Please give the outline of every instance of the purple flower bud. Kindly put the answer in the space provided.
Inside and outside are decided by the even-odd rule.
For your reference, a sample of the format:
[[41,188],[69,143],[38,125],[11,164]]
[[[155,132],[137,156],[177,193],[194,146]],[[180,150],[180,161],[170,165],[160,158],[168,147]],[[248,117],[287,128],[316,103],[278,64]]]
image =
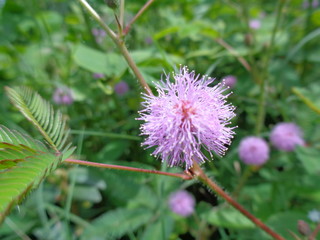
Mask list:
[[191,215],[194,211],[195,204],[195,200],[193,196],[191,194],[184,190],[180,190],[171,194],[169,198],[169,207],[171,210],[173,212],[181,216],[185,216],[184,217]]
[[225,85],[231,87],[229,88],[233,88],[235,85],[237,81],[237,78],[236,77],[232,75],[227,75],[229,76],[225,76],[224,79]]
[[193,160],[199,163],[203,163],[207,158],[202,152],[202,149],[206,149],[212,157],[211,150],[220,155],[224,154],[234,135],[233,127],[228,127],[231,119],[235,116],[234,112],[234,108],[231,104],[227,104],[226,99],[229,94],[225,95],[221,94],[226,90],[223,83],[219,83],[213,87],[208,87],[214,80],[210,78],[202,77],[190,71],[185,67],[180,69],[180,73],[174,75],[174,82],[170,82],[170,75],[166,75],[166,79],[155,85],[159,96],[148,95],[144,94],[143,110],[139,112],[141,117],[137,119],[145,121],[141,126],[141,135],[146,135],[148,136],[143,145],[150,147],[157,146],[152,155],[158,156],[170,166],[184,165],[187,170],[193,165]]
[[105,77],[104,74],[100,73],[94,73],[93,76],[93,78],[97,79],[101,79]]
[[56,104],[67,105],[71,105],[73,103],[73,99],[71,89],[65,87],[61,87],[56,89],[53,96],[53,100]]
[[293,123],[283,122],[284,123],[279,123],[275,126],[271,132],[270,136],[270,140],[273,146],[280,150],[289,151],[293,151],[297,145],[304,145],[304,141],[302,137],[302,133],[300,129],[297,125]]
[[249,21],[249,27],[252,29],[259,29],[261,26],[261,21],[257,19],[253,19]]
[[126,82],[122,81],[121,81],[114,86],[114,90],[116,93],[117,94],[120,96],[121,96],[128,92],[129,88],[128,84]]
[[311,234],[311,230],[308,224],[307,222],[306,224],[306,222],[302,220],[298,220],[297,228],[300,234],[302,234],[304,236],[309,236]]
[[261,138],[252,136],[250,136],[241,140],[238,151],[239,157],[245,164],[252,165],[261,165],[265,163],[269,158],[269,147],[265,140]]

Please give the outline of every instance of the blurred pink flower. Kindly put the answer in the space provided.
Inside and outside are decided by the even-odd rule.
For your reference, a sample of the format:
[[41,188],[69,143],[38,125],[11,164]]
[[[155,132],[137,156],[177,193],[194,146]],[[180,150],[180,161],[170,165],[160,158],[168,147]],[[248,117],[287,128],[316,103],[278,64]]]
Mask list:
[[302,132],[301,130],[296,124],[288,122],[281,122],[283,123],[278,123],[273,129],[271,132],[270,136],[270,140],[273,146],[280,150],[289,151],[293,151],[297,145],[304,145],[304,141],[302,137]]
[[105,77],[105,75],[101,73],[94,73],[93,76],[93,78],[97,79],[101,79]]
[[[319,0],[313,0],[311,4],[312,9],[313,8],[317,8],[319,5]],[[302,7],[305,9],[309,8],[310,4],[309,6],[309,0],[305,0],[304,2],[303,0]]]
[[129,89],[129,87],[127,83],[123,81],[121,81],[114,86],[114,90],[116,93],[117,94],[120,96],[121,96],[127,93]]
[[73,103],[74,100],[73,99],[71,89],[70,89],[66,87],[60,87],[56,89],[53,95],[53,101],[57,104],[65,105],[69,105]]
[[252,29],[259,29],[261,26],[261,21],[257,19],[253,19],[249,21],[249,27]]
[[106,32],[104,30],[95,28],[93,30],[92,28],[92,33],[94,36],[97,43],[102,43],[102,42],[106,35]]
[[238,151],[239,157],[245,164],[252,165],[261,165],[265,163],[269,158],[269,147],[265,140],[261,138],[253,136],[249,136],[242,139],[240,143]]
[[169,198],[169,207],[171,210],[173,212],[181,216],[185,216],[184,217],[191,215],[194,211],[195,204],[195,200],[193,196],[188,192],[184,190],[180,190],[171,194]]
[[229,76],[226,76],[223,78],[225,85],[231,87],[229,88],[233,88],[235,85],[237,81],[237,78],[236,77],[232,75],[227,75]]

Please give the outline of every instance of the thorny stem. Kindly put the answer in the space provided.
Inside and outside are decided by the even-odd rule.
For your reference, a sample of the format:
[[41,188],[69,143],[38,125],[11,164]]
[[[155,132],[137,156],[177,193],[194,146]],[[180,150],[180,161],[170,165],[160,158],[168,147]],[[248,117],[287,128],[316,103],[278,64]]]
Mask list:
[[186,180],[191,180],[192,178],[193,177],[184,173],[171,173],[154,170],[144,169],[137,168],[125,166],[115,165],[111,164],[107,164],[92,162],[80,160],[71,159],[67,159],[63,161],[71,164],[77,164],[87,166],[97,167],[99,168],[114,169],[128,171],[145,173],[162,175],[174,177],[179,178]]
[[194,164],[192,169],[191,169],[193,173],[193,176],[196,177],[203,183],[209,187],[216,193],[221,197],[223,198],[230,204],[239,211],[256,225],[264,231],[275,239],[278,240],[285,240],[284,238],[275,232],[266,225],[260,220],[253,215],[244,208],[236,201],[221,188],[213,181],[207,177],[207,176],[197,163],[194,160]]
[[279,3],[277,10],[276,20],[272,33],[268,49],[266,52],[265,61],[263,65],[263,71],[260,84],[260,95],[258,107],[258,113],[255,131],[256,135],[258,135],[261,133],[263,125],[264,125],[266,109],[265,110],[266,98],[266,92],[268,76],[268,65],[270,61],[271,57],[271,52],[273,51],[273,47],[275,40],[275,36],[279,26],[282,10],[286,0],[280,0]]
[[316,228],[310,235],[308,238],[308,240],[316,240],[316,237],[318,233],[320,230],[320,223],[319,223]]
[[239,54],[235,49],[222,39],[221,38],[217,38],[213,40],[215,40],[215,41],[226,49],[234,56],[238,59],[238,60],[249,73],[251,70],[251,68],[248,62],[241,56]]
[[121,36],[117,36],[117,34],[112,31],[103,21],[96,11],[90,6],[86,0],[78,0],[84,7],[88,12],[101,26],[104,29],[108,35],[118,47],[120,50],[125,59],[139,81],[141,85],[147,93],[147,94],[152,95],[152,92],[149,86],[146,82],[142,75],[137,66],[133,60],[126,47],[124,42],[121,38]]
[[126,35],[130,30],[131,26],[142,14],[154,1],[155,0],[148,0],[148,1],[138,12],[129,23],[128,23],[123,32],[123,35]]

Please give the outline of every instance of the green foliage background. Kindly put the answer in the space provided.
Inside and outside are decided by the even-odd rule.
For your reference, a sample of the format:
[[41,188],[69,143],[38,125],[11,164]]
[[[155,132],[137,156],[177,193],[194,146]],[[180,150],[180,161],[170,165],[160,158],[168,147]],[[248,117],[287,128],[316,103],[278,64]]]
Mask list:
[[[234,190],[245,167],[239,160],[236,150],[242,137],[254,134],[257,117],[259,95],[259,78],[265,70],[267,81],[266,118],[261,136],[267,139],[273,126],[282,121],[295,122],[302,128],[307,146],[288,153],[272,149],[270,160],[261,170],[251,176],[237,200],[249,210],[288,239],[292,238],[287,229],[297,234],[297,219],[305,220],[313,229],[316,225],[306,217],[311,209],[320,209],[320,179],[319,146],[320,134],[319,103],[320,87],[319,80],[320,44],[320,8],[302,8],[302,1],[293,0],[285,4],[273,48],[268,48],[276,17],[277,1],[213,1],[205,0],[183,1],[154,1],[150,8],[136,21],[126,39],[126,45],[149,84],[159,80],[163,71],[170,72],[179,68],[180,63],[199,73],[215,77],[219,82],[225,75],[235,75],[238,81],[229,100],[237,107],[237,116],[234,122],[237,134],[226,156],[222,158],[217,157],[204,165],[206,172],[230,192]],[[40,135],[10,103],[4,92],[4,86],[27,86],[40,93],[43,98],[53,103],[52,97],[56,88],[66,86],[72,89],[75,102],[68,106],[53,106],[60,109],[71,128],[73,146],[77,146],[76,155],[78,159],[175,172],[181,172],[179,168],[168,169],[157,160],[150,156],[151,151],[140,148],[139,123],[136,119],[141,100],[141,88],[117,49],[108,37],[103,38],[101,43],[96,41],[91,29],[100,28],[87,14],[77,1],[50,0],[42,1],[29,0],[6,1],[0,9],[0,124],[40,139]],[[11,213],[0,227],[0,239],[202,239],[270,239],[236,211],[225,206],[222,200],[194,181],[186,182],[166,177],[64,165],[54,172]],[[172,213],[168,208],[167,201],[171,192],[185,188],[195,196],[197,203],[195,216],[183,218]],[[107,24],[116,29],[113,11],[103,1],[93,0],[89,3],[100,13]],[[218,43],[216,39],[223,39],[241,56],[245,58],[256,72],[250,74],[230,52]],[[125,21],[128,22],[146,1],[126,1]],[[121,81],[128,83],[130,90],[122,97],[114,93],[114,86]],[[254,31],[248,27],[249,19],[260,19],[262,27]],[[103,73],[105,78],[95,79],[92,73]],[[266,70],[263,64],[269,54],[271,58]]]

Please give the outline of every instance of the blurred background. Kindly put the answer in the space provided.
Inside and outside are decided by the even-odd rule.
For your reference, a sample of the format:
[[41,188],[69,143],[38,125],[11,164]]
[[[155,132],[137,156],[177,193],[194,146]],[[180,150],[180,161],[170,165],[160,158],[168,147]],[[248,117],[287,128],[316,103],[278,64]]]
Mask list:
[[[226,155],[222,158],[217,156],[203,165],[207,173],[231,193],[235,190],[246,168],[237,155],[241,138],[255,134],[261,85],[264,80],[266,90],[265,119],[259,134],[267,140],[274,125],[280,122],[294,122],[302,129],[305,144],[290,152],[280,151],[271,146],[270,160],[258,171],[253,173],[237,197],[238,201],[258,217],[289,239],[295,234],[301,237],[307,233],[298,230],[298,220],[303,220],[312,230],[320,220],[320,143],[320,98],[319,69],[320,59],[320,6],[317,0],[306,1],[200,0],[154,1],[133,25],[125,39],[126,45],[148,83],[152,86],[160,79],[164,72],[169,73],[184,65],[200,74],[216,78],[215,83],[225,80],[233,94],[228,98],[237,108],[233,125],[238,126],[235,138]],[[30,86],[49,101],[69,119],[73,142],[77,147],[75,158],[84,160],[174,172],[182,172],[182,168],[168,168],[149,154],[152,150],[144,150],[140,145],[144,138],[139,135],[140,121],[135,120],[141,107],[141,87],[116,47],[101,28],[76,1],[56,0],[30,1],[16,0],[0,0],[0,124],[28,133],[40,139],[39,134],[10,103],[3,90],[5,86]],[[21,239],[67,240],[72,239],[94,240],[107,239],[160,239],[235,239],[239,240],[270,239],[243,216],[231,208],[196,181],[184,181],[168,177],[68,165],[64,164],[11,213],[0,228],[0,239],[6,240]],[[89,0],[90,4],[113,30],[118,31],[114,15],[118,14],[117,1]],[[194,202],[194,209],[189,216],[181,216],[168,203],[171,195],[180,190],[187,190]],[[129,22],[146,2],[141,0],[125,1],[125,23]]]

